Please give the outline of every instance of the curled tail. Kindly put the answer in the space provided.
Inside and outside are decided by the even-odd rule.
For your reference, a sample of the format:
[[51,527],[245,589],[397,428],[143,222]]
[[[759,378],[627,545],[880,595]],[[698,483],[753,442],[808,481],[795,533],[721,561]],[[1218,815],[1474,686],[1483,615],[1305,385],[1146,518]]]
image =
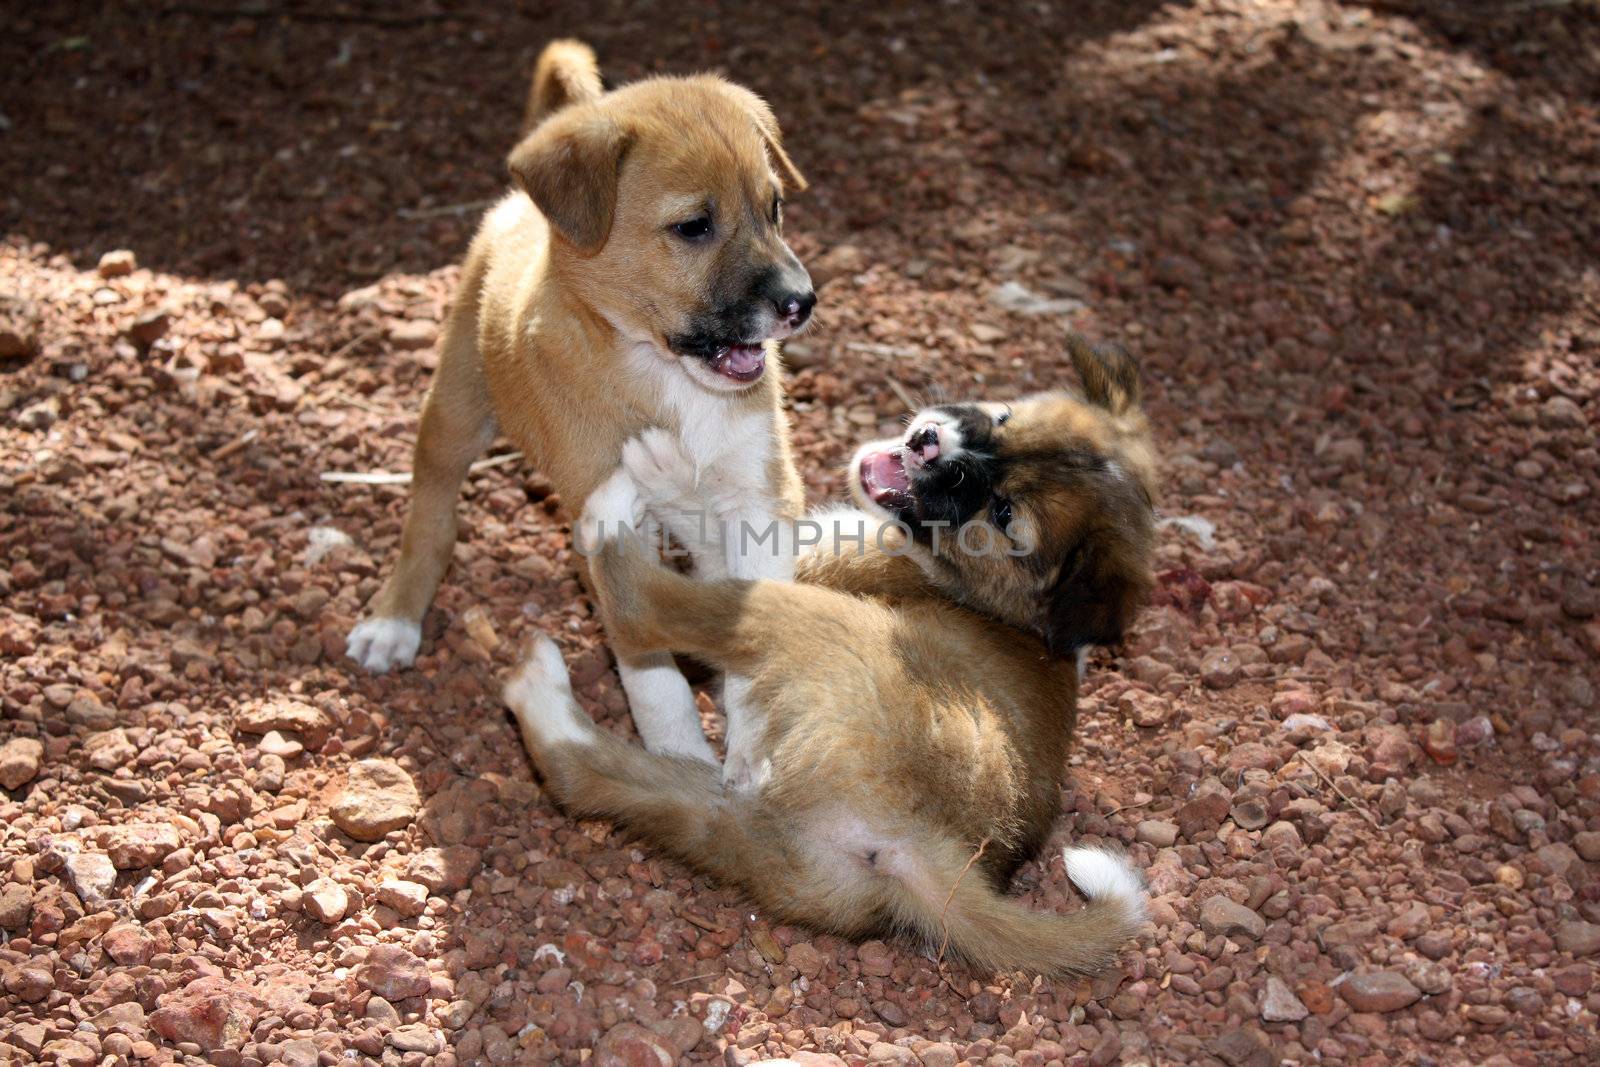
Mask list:
[[596,56],[588,45],[574,39],[563,39],[550,42],[542,52],[536,64],[520,135],[524,136],[552,113],[571,104],[584,102],[599,98],[603,92]]
[[1068,848],[1064,854],[1068,876],[1089,901],[1085,908],[1065,914],[1035,911],[993,889],[981,870],[966,870],[967,859],[938,846],[902,856],[890,864],[904,891],[898,895],[898,920],[937,948],[948,940],[948,947],[977,968],[999,972],[1021,970],[1048,975],[1095,975],[1115,963],[1118,953],[1138,935],[1146,920],[1146,893],[1139,875],[1121,855],[1099,848]]

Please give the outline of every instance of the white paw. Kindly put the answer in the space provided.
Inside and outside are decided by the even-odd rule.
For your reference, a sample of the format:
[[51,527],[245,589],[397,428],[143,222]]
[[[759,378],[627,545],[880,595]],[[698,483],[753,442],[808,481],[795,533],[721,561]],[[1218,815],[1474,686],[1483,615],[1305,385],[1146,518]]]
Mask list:
[[570,679],[559,649],[551,639],[541,635],[535,639],[528,655],[504,686],[503,697],[526,733],[543,745],[590,742],[593,727],[576,703],[570,685]]
[[578,524],[578,532],[585,551],[594,552],[607,542],[620,538],[625,530],[641,532],[644,509],[635,481],[625,469],[620,468],[588,496]]
[[365,620],[352,630],[347,640],[347,654],[370,673],[383,674],[393,667],[406,668],[413,663],[421,643],[421,628],[419,623],[407,619],[378,617]]
[[680,506],[696,497],[699,489],[699,472],[694,460],[677,437],[661,428],[649,428],[625,444],[623,451],[623,466],[637,483],[641,493],[651,505]]

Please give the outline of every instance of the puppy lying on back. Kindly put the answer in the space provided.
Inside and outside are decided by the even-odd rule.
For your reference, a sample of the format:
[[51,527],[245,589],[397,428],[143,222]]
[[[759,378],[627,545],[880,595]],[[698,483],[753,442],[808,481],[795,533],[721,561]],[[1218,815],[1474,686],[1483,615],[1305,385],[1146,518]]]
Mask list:
[[[1122,857],[1089,847],[1066,850],[1066,872],[1090,900],[1084,909],[1062,916],[1029,911],[1001,894],[1016,868],[1042,846],[1057,815],[1074,717],[1080,648],[1117,640],[1151,585],[1153,459],[1131,360],[1074,342],[1072,354],[1085,384],[1085,399],[1058,391],[1007,404],[941,405],[918,414],[904,440],[866,444],[852,461],[852,491],[868,529],[864,552],[819,553],[800,564],[801,583],[693,580],[661,567],[652,548],[627,535],[606,540],[592,568],[614,641],[631,652],[679,650],[746,677],[767,724],[759,749],[771,767],[759,792],[728,792],[705,764],[650,754],[596,728],[574,701],[557,646],[543,638],[505,691],[530,751],[558,802],[574,816],[611,818],[717,879],[741,886],[772,918],[856,938],[900,930],[932,947],[943,941],[980,968],[1086,974],[1108,965],[1145,920],[1143,883]],[[635,523],[656,498],[681,508],[693,484],[670,440],[660,437],[628,447],[624,467],[589,499],[584,521],[591,528]]]
[[[804,496],[792,463],[779,381],[777,341],[804,327],[815,301],[811,281],[782,235],[782,191],[805,183],[783,149],[773,111],[753,92],[714,76],[652,78],[605,93],[592,51],[576,41],[558,41],[545,48],[535,72],[521,141],[507,159],[516,188],[488,213],[466,257],[418,431],[411,498],[398,560],[348,640],[349,656],[374,673],[411,665],[420,645],[422,620],[449,563],[456,536],[455,502],[468,467],[499,431],[545,473],[564,501],[584,501],[617,468],[624,443],[650,426],[666,429],[698,470],[714,471],[728,491],[718,521],[760,523],[800,516]],[[666,652],[620,657],[619,672],[640,734],[649,749],[713,761],[691,690]],[[697,554],[696,567],[712,575],[787,578],[793,559],[739,554],[736,546]],[[740,755],[746,720],[740,679],[732,678],[727,693],[729,754]],[[737,779],[745,761],[730,759]]]

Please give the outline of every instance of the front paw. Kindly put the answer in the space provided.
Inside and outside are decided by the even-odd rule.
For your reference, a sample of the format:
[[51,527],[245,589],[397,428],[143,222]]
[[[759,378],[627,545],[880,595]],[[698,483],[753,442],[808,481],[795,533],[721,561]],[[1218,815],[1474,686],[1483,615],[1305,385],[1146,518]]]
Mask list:
[[644,507],[636,482],[626,469],[619,468],[588,497],[578,524],[578,533],[586,551],[596,551],[608,541],[618,539],[626,532],[639,532],[644,518]]
[[676,436],[661,428],[650,428],[625,444],[623,451],[623,467],[635,480],[641,493],[651,505],[680,506],[697,496],[699,485],[699,471],[694,459]]

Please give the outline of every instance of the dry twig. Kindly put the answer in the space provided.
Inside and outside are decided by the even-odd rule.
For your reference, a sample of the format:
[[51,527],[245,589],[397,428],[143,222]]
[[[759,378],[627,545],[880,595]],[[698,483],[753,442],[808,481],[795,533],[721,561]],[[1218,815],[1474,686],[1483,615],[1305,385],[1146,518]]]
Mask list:
[[[942,979],[949,984],[945,972],[945,956],[949,942],[949,935],[947,919],[948,910],[955,894],[966,874],[984,853],[991,838],[986,836],[964,866],[952,886],[941,910],[940,919],[942,938],[936,959],[936,963]],[[955,988],[952,983],[950,987],[954,992]]]
[[1341,798],[1376,828],[1381,829],[1381,823],[1364,805],[1348,795],[1320,768],[1311,762],[1304,749],[1296,751],[1296,756],[1301,758],[1303,762]]

